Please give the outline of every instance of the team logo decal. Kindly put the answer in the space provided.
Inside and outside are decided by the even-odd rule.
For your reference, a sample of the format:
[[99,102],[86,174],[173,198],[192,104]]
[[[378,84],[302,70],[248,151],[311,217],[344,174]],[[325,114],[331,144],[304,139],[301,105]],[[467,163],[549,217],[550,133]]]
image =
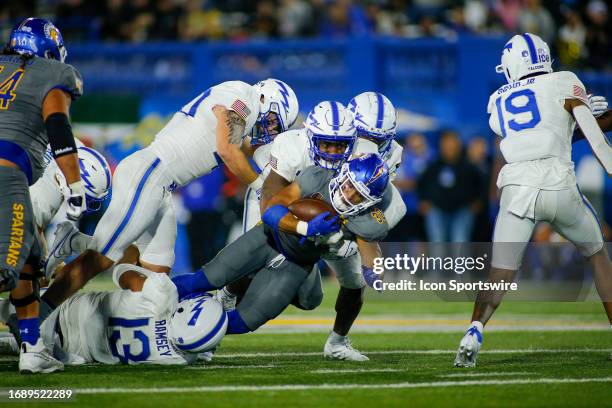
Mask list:
[[375,207],[371,210],[370,215],[380,224],[382,224],[386,222],[386,219],[384,214],[379,208]]
[[60,35],[58,30],[51,24],[47,24],[44,26],[44,30],[46,37],[54,41],[56,45],[60,46]]

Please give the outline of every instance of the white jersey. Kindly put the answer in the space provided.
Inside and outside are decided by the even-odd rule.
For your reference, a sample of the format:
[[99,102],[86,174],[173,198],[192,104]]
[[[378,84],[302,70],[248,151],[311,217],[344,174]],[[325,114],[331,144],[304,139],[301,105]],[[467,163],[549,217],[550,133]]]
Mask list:
[[[394,181],[396,179],[398,170],[401,164],[403,148],[397,141],[392,140],[390,149],[384,154],[382,158],[388,166],[390,181]],[[361,154],[373,153],[378,155],[378,146],[373,142],[369,140],[361,138],[358,138],[354,148],[353,156]]]
[[[38,228],[45,229],[63,205],[64,201],[64,196],[61,188],[66,185],[65,178],[56,163],[51,152],[50,146],[48,146],[44,156],[44,165],[45,169],[43,175],[35,184],[30,187],[30,195],[36,224]],[[82,142],[75,138],[77,148],[85,146]]]
[[[42,334],[53,333],[52,329],[58,321],[62,336],[61,349],[70,357],[79,356],[86,362],[98,362],[106,364],[188,364],[188,359],[174,349],[169,340],[169,324],[171,316],[178,302],[178,294],[175,286],[167,275],[163,274],[150,273],[146,279],[142,291],[138,292],[122,289],[106,292],[90,292],[77,294],[68,299],[46,319],[41,330]],[[51,343],[45,338],[46,345]]]
[[498,188],[513,184],[552,190],[565,189],[576,184],[573,164],[571,160],[571,143],[575,125],[575,121],[571,114],[564,109],[565,99],[578,99],[588,105],[587,93],[581,81],[572,72],[556,72],[524,79],[514,83],[504,85],[490,96],[487,111],[490,115],[489,123],[492,130],[502,138],[500,148],[507,163],[500,173],[498,180]]
[[[154,141],[149,147],[154,153],[165,165],[166,170],[176,183],[180,185],[185,185],[194,179],[209,173],[220,164],[220,159],[217,154],[216,141],[216,131],[217,121],[212,109],[216,105],[221,105],[235,112],[246,121],[246,125],[242,139],[249,133],[254,125],[259,114],[260,105],[258,92],[249,84],[239,81],[228,81],[210,88],[181,108],[156,136]],[[237,144],[242,141],[232,141]]]

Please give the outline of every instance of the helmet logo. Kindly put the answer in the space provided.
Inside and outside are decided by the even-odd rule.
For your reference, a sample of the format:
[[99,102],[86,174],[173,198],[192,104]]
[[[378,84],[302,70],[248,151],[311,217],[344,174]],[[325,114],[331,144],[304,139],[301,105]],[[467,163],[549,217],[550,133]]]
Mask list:
[[524,57],[528,57],[529,55],[528,51],[527,50],[523,50],[521,54],[523,58]]
[[45,35],[49,38],[58,46],[60,45],[60,38],[59,31],[51,24],[46,24],[44,27]]
[[276,81],[280,88],[279,92],[283,97],[283,99],[282,104],[285,109],[286,114],[289,110],[289,100],[288,102],[289,93],[284,84],[280,81]]

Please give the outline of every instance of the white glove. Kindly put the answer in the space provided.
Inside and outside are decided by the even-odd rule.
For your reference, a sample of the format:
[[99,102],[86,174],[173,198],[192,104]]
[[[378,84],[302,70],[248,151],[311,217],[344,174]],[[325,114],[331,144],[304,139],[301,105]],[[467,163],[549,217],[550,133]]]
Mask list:
[[597,118],[608,110],[608,103],[607,99],[603,96],[593,95],[591,93],[588,97],[589,102],[593,116]]
[[82,180],[80,180],[69,185],[67,190],[65,190],[65,198],[67,206],[66,213],[69,220],[77,221],[86,210],[86,203],[85,192]]

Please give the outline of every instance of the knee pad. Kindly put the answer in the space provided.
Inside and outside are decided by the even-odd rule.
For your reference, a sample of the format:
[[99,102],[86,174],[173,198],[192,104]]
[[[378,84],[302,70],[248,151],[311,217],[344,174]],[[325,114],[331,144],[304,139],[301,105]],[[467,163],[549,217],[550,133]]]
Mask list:
[[34,274],[26,274],[22,273],[18,276],[20,280],[27,280],[32,281],[32,285],[33,289],[32,293],[22,298],[16,299],[11,295],[9,298],[10,302],[16,307],[24,307],[36,302],[40,302],[39,290],[40,288],[38,281],[38,276]]

